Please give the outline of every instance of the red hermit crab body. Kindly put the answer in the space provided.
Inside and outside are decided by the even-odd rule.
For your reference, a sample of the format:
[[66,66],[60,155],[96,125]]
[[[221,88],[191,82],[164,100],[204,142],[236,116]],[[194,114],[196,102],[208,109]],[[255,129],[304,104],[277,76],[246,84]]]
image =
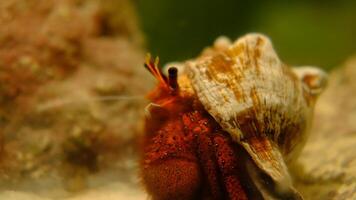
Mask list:
[[212,48],[208,48],[197,59],[188,61],[182,66],[183,73],[179,76],[176,68],[170,68],[166,77],[158,67],[158,60],[147,59],[146,66],[159,82],[158,86],[148,96],[151,103],[148,107],[149,116],[146,120],[145,138],[141,160],[141,171],[143,182],[148,193],[155,199],[303,199],[294,186],[288,170],[288,164],[292,163],[299,154],[308,136],[315,102],[325,86],[327,78],[325,72],[313,67],[290,67],[281,61],[274,50],[270,40],[266,36],[259,34],[248,34],[232,43],[224,39],[217,40]]
[[146,135],[144,147],[144,153],[142,161],[142,177],[148,192],[155,199],[247,199],[246,193],[240,181],[239,167],[238,162],[239,157],[237,147],[233,142],[228,134],[222,130],[220,126],[215,121],[204,109],[198,100],[188,92],[181,91],[178,86],[175,68],[169,69],[169,76],[167,79],[152,61],[148,61],[147,66],[152,73],[160,82],[156,89],[149,96],[150,100],[154,103],[150,110],[150,116],[146,122]]

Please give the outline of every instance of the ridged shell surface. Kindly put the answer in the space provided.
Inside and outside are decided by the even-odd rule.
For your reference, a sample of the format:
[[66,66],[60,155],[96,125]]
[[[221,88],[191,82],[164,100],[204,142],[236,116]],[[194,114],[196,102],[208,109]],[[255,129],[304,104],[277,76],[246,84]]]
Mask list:
[[300,134],[305,130],[311,114],[311,110],[309,105],[303,94],[302,84],[293,70],[281,62],[273,48],[269,39],[263,35],[259,34],[250,34],[238,40],[225,50],[199,59],[188,63],[187,70],[193,87],[205,108],[236,141],[256,135],[261,136],[265,135],[277,142],[279,138],[284,137],[280,135],[287,132],[291,138],[291,133]]
[[[260,34],[249,34],[230,44],[224,42],[216,48],[208,49],[197,59],[186,63],[185,69],[196,95],[205,108],[216,121],[220,124],[222,128],[230,134],[234,140],[243,146],[253,159],[256,165],[272,178],[278,186],[285,186],[287,192],[294,191],[285,162],[301,150],[306,138],[308,129],[311,123],[311,118],[316,95],[320,93],[323,78],[320,70],[302,70],[289,67],[280,60],[267,37]],[[296,192],[295,196],[299,196]]]

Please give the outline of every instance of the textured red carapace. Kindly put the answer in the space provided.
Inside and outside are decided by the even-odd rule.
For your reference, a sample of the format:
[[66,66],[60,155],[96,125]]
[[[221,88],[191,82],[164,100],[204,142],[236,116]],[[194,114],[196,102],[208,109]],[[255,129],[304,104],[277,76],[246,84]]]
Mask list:
[[241,163],[243,160],[240,147],[234,143],[228,133],[224,132],[211,116],[206,112],[194,94],[185,92],[179,88],[176,68],[170,68],[168,72],[168,77],[163,74],[158,66],[158,59],[154,60],[148,57],[146,61],[145,66],[155,77],[158,81],[158,86],[147,96],[152,103],[149,109],[150,115],[146,118],[145,135],[140,166],[142,180],[145,187],[150,196],[155,199],[251,199],[248,190],[250,190],[242,180],[244,175],[241,171]]

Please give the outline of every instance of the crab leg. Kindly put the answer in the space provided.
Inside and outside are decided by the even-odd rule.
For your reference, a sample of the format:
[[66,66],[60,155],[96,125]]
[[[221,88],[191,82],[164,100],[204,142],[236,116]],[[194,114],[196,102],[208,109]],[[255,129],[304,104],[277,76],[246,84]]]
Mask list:
[[229,136],[219,133],[213,135],[213,141],[215,149],[215,157],[216,155],[218,165],[220,170],[223,183],[229,198],[229,199],[234,200],[247,200],[247,196],[242,186],[240,181],[240,177],[238,173],[238,161],[237,156],[240,156],[235,154],[234,149],[232,146],[231,139],[229,141]]

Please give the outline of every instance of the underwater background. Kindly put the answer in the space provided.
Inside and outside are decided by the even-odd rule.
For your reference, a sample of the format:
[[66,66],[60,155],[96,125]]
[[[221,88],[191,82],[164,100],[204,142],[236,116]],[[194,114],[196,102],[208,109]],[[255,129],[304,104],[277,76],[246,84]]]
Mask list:
[[154,78],[143,66],[147,52],[160,57],[161,66],[168,62],[195,58],[205,48],[211,45],[218,36],[225,35],[234,40],[249,32],[260,32],[270,37],[281,60],[290,65],[314,65],[327,70],[329,77],[328,87],[318,100],[315,110],[314,124],[309,138],[295,168],[291,168],[296,188],[301,192],[306,200],[356,199],[356,40],[356,0],[333,1],[329,0],[282,1],[200,0],[191,1],[165,0],[0,0],[0,200],[90,200],[147,199],[147,193],[144,189],[138,170],[140,166],[138,161],[142,139],[148,101],[145,97],[156,85]]
[[205,47],[213,42],[215,38],[221,35],[226,35],[233,40],[242,35],[249,32],[261,32],[269,36],[272,40],[274,45],[282,60],[291,65],[313,65],[328,69],[337,66],[347,57],[356,52],[356,1],[350,0],[333,1],[329,0],[291,0],[287,1],[279,0],[266,1],[260,0],[251,1],[233,0],[197,0],[193,1],[163,0],[137,0],[137,6],[142,28],[145,33],[149,50],[155,55],[159,55],[163,62],[181,60],[195,57]]

